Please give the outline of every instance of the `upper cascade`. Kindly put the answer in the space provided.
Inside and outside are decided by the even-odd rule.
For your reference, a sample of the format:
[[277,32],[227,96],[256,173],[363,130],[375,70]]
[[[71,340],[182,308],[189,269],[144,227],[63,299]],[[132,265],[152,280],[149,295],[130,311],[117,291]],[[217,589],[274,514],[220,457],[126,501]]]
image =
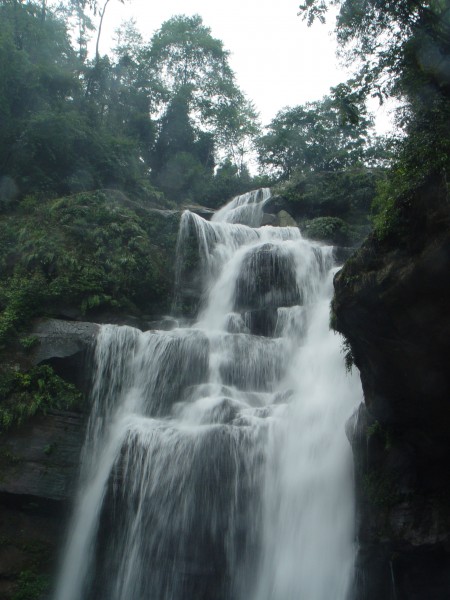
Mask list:
[[262,221],[263,211],[265,205],[271,197],[271,192],[269,188],[261,188],[235,197],[229,203],[224,206],[213,215],[212,222],[240,223],[252,227],[259,227]]

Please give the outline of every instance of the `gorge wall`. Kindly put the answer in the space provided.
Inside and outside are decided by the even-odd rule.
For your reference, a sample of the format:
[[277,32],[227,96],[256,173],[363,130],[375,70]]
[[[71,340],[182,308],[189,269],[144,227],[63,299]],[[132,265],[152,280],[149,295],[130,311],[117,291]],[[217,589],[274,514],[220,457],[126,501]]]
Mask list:
[[334,325],[349,341],[350,358],[359,368],[366,400],[347,427],[354,450],[359,511],[358,600],[442,600],[448,597],[450,586],[450,472],[448,468],[450,456],[450,379],[448,370],[450,362],[450,204],[445,182],[436,179],[410,198],[405,198],[397,207],[400,226],[381,242],[373,234],[335,278]]

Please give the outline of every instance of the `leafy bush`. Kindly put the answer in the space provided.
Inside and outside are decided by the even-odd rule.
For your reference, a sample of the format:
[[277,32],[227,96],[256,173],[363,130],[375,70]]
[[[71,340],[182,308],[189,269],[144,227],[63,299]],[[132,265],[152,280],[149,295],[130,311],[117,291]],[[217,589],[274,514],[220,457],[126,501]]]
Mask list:
[[309,221],[306,221],[301,229],[304,234],[311,239],[318,240],[340,245],[349,245],[352,241],[352,231],[349,225],[343,220],[337,217],[320,217]]
[[48,575],[38,574],[31,570],[21,571],[18,580],[18,589],[14,595],[12,600],[38,600],[46,592],[47,592],[50,586],[50,579]]
[[38,413],[43,413],[51,409],[67,409],[81,403],[82,395],[73,384],[67,382],[56,374],[49,365],[39,365],[26,372],[9,369],[0,374],[0,429],[7,429],[14,425],[19,425],[28,418]]
[[384,171],[380,169],[370,169],[363,167],[355,168],[341,171],[301,174],[292,177],[290,181],[279,185],[274,191],[291,203],[290,212],[296,215],[311,218],[327,216],[344,218],[351,213],[368,213],[376,191],[377,180],[384,178]]

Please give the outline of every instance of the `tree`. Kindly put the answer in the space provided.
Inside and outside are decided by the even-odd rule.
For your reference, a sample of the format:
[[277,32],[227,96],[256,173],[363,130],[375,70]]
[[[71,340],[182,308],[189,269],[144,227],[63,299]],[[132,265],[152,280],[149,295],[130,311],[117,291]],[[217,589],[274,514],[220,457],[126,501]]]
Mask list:
[[432,173],[449,171],[450,166],[450,73],[448,66],[450,59],[450,8],[448,0],[308,0],[300,5],[300,12],[310,23],[317,18],[324,20],[327,11],[332,4],[339,7],[336,26],[338,39],[348,58],[356,59],[357,68],[353,86],[361,94],[376,96],[382,101],[388,97],[395,97],[401,104],[397,114],[397,123],[405,132],[398,147],[394,181],[387,195],[392,198],[398,195],[400,191],[420,184]]
[[256,114],[236,84],[234,74],[228,63],[229,53],[224,49],[221,41],[213,37],[209,28],[204,25],[200,16],[196,15],[192,17],[176,16],[165,22],[152,38],[148,51],[149,66],[160,84],[161,94],[161,108],[167,108],[180,93],[186,99],[189,115],[194,127],[208,131],[214,135],[217,150],[230,157],[239,165],[242,161],[242,155],[249,138],[257,131]]
[[347,100],[344,106],[341,97],[343,93],[342,85],[334,90],[334,97],[326,97],[322,100],[291,108],[286,108],[279,112],[270,124],[266,133],[257,141],[259,162],[266,170],[282,179],[289,179],[294,171],[305,173],[313,172],[334,171],[362,162],[370,122],[364,111],[355,114],[356,109],[351,100],[350,90],[345,90]]

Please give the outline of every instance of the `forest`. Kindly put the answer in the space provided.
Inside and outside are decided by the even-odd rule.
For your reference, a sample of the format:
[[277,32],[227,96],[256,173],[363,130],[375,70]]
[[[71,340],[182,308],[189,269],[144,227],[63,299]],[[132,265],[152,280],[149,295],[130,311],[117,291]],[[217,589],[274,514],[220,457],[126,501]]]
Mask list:
[[[12,511],[14,493],[24,498],[22,508],[32,520],[50,512],[54,498],[34,509],[33,494],[2,486],[3,472],[14,475],[24,459],[15,457],[9,438],[58,410],[86,416],[89,392],[79,364],[58,356],[38,361],[42,320],[92,324],[110,323],[154,330],[172,313],[188,329],[212,302],[199,265],[211,275],[217,267],[201,244],[230,243],[228,238],[202,222],[234,197],[261,188],[271,188],[265,225],[282,224],[280,214],[318,249],[334,245],[343,268],[335,277],[329,325],[344,336],[341,351],[348,371],[357,366],[366,402],[358,409],[359,429],[348,435],[353,450],[361,548],[355,565],[367,575],[355,584],[357,600],[446,600],[450,589],[448,477],[444,472],[448,456],[448,376],[449,220],[450,118],[450,0],[303,0],[294,17],[310,25],[334,19],[340,58],[352,75],[321,98],[294,106],[282,106],[270,123],[262,123],[255,104],[240,88],[230,64],[230,52],[199,15],[174,15],[146,40],[133,19],[121,24],[107,53],[101,51],[110,0],[63,0],[57,4],[42,0],[0,0],[0,505]],[[293,299],[282,289],[282,301],[266,306],[268,285],[296,287],[275,231],[260,250],[242,261],[244,272],[236,280],[236,301],[227,334],[278,337],[277,312],[306,301],[309,289]],[[0,596],[10,600],[42,600],[53,585],[57,536],[43,546],[13,541],[7,526],[0,523],[0,540],[24,555],[15,571],[3,570],[0,549]],[[390,134],[379,135],[369,105],[393,105],[394,119]],[[237,600],[246,594],[225,591],[226,582],[213,600]],[[198,237],[186,243],[183,267],[178,264],[183,231]],[[44,460],[53,461],[56,444],[44,443]],[[246,293],[266,298],[255,309],[244,297]],[[105,510],[99,528],[111,525],[113,511]],[[110,598],[94,586],[84,598]],[[326,265],[326,251],[315,249],[308,260],[320,259]],[[194,373],[204,358],[191,349]],[[245,363],[245,352],[235,341],[234,352]],[[180,600],[197,600],[195,590],[180,596]],[[97,561],[107,571],[107,558],[99,551]],[[258,593],[254,600],[286,600]],[[190,385],[183,357],[179,368]],[[201,598],[212,600],[210,587]],[[310,600],[328,600],[319,593]]]

